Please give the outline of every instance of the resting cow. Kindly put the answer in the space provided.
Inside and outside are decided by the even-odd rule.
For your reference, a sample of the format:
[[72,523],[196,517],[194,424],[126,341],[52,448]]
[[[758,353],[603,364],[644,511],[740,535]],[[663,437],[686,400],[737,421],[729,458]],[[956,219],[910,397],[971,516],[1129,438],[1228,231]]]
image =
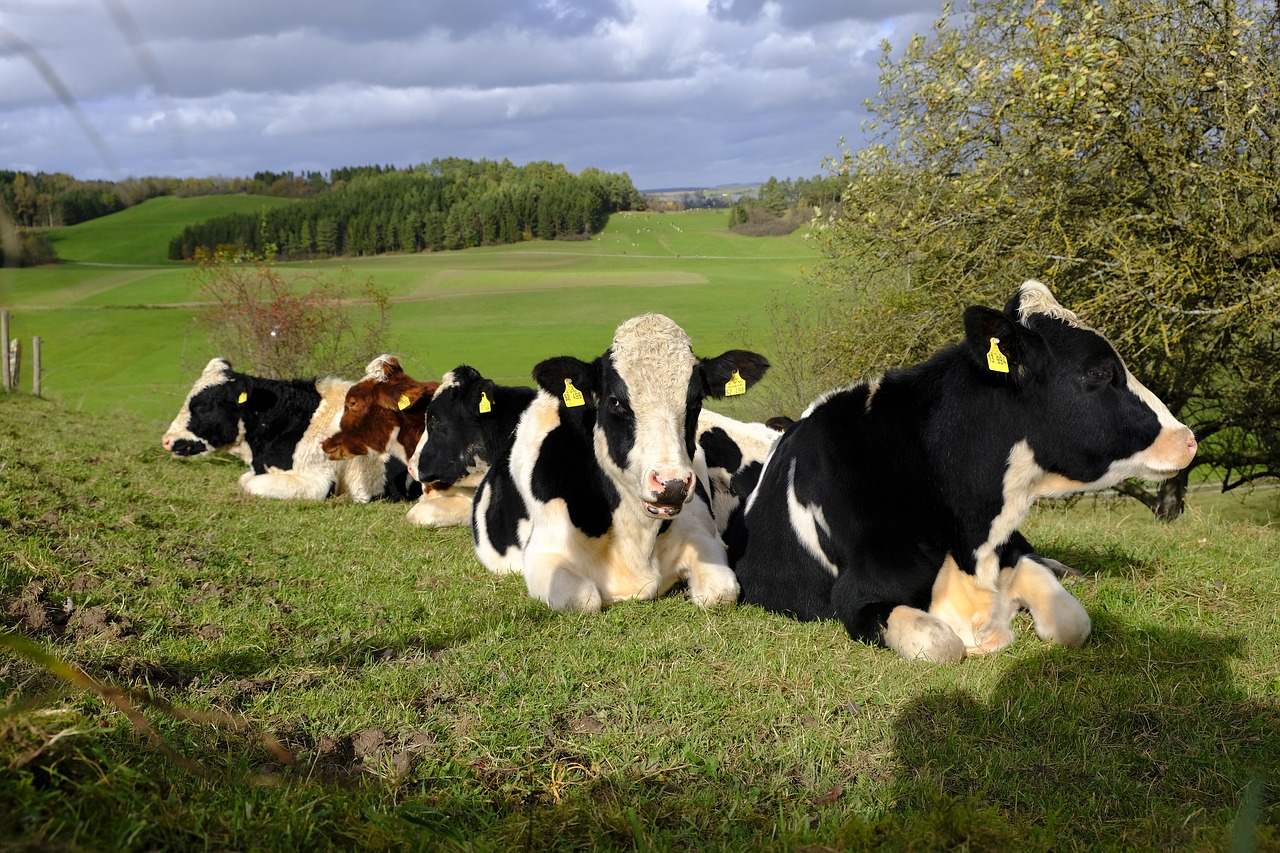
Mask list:
[[[364,377],[347,390],[337,432],[324,439],[321,446],[331,460],[349,459],[369,454],[380,456],[386,465],[389,496],[430,501],[431,491],[425,493],[416,478],[409,476],[408,462],[424,431],[425,412],[438,383],[420,382],[405,374],[398,360],[391,355],[381,355],[369,363]],[[411,519],[416,508],[410,510]]]
[[510,473],[531,522],[523,552],[523,572],[529,593],[557,610],[595,611],[615,601],[659,597],[683,579],[695,604],[706,607],[735,601],[739,590],[711,516],[705,463],[694,453],[698,416],[704,399],[743,392],[763,375],[769,363],[758,354],[734,349],[710,360],[694,356],[687,333],[663,315],[647,314],[620,325],[608,351],[590,363],[566,355],[537,364],[532,374],[540,390],[519,422],[510,455]]
[[1078,646],[1090,630],[1088,615],[1016,532],[1037,498],[1109,487],[1128,477],[1164,480],[1189,464],[1197,448],[1192,432],[1130,374],[1109,342],[1060,305],[1042,283],[1028,280],[1002,311],[973,306],[964,312],[965,339],[919,364],[821,396],[778,441],[743,516],[728,533],[730,555],[742,588],[742,600],[804,620],[839,619],[855,639],[882,642],[904,657],[948,661],[1000,648],[1011,640],[1008,624],[1017,608],[1026,606],[1041,638]]
[[335,430],[349,382],[332,378],[313,380],[272,380],[235,372],[227,360],[216,357],[209,362],[187,396],[176,418],[162,437],[162,446],[178,458],[203,455],[220,450],[241,457],[251,467],[240,478],[240,486],[250,494],[279,498],[322,499],[332,494],[348,494],[353,501],[366,502],[384,494],[384,465],[377,456],[338,461],[329,460],[321,449],[321,441]]

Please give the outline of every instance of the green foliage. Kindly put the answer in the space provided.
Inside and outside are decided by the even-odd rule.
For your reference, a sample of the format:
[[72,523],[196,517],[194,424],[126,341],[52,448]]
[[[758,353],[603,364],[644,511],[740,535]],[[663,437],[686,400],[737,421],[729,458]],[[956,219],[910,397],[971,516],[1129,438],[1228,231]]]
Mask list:
[[272,211],[263,221],[246,215],[217,218],[187,228],[170,242],[170,259],[192,258],[199,247],[212,252],[222,245],[259,253],[268,242],[276,245],[283,259],[374,255],[386,252],[454,249],[538,239],[582,239],[600,231],[609,213],[643,208],[643,201],[627,176],[587,169],[575,176],[559,165],[537,161],[518,168],[507,162],[447,159],[404,170],[380,167],[341,173],[332,190],[307,203]]
[[[1236,842],[1274,850],[1280,819],[1275,757],[1280,751],[1280,626],[1275,617],[1280,529],[1194,509],[1173,525],[1151,525],[1116,502],[1082,502],[1069,511],[1040,506],[1025,529],[1038,548],[1084,571],[1070,586],[1094,618],[1095,634],[1082,650],[1048,647],[1019,619],[1017,642],[999,654],[949,667],[924,666],[851,641],[838,624],[802,624],[748,606],[701,613],[682,595],[614,606],[599,615],[555,614],[527,596],[521,578],[491,576],[474,560],[468,530],[408,526],[403,504],[259,500],[238,491],[238,459],[173,460],[158,447],[160,428],[126,414],[105,418],[25,396],[0,395],[0,439],[6,466],[0,496],[0,629],[21,640],[0,644],[0,849],[192,849],[881,850],[1221,850]],[[88,693],[57,662],[87,674],[101,686]],[[145,718],[144,726],[111,696],[126,696]],[[1274,492],[1253,509],[1276,513]]]
[[316,272],[287,274],[273,264],[272,257],[225,252],[199,253],[194,274],[203,304],[197,310],[195,319],[217,351],[242,371],[275,379],[325,375],[358,376],[370,355],[385,351],[390,309],[388,293],[375,287],[370,277],[357,287],[349,270],[344,268],[335,282]]
[[[1195,463],[1221,473],[1225,488],[1280,473],[1280,373],[1262,366],[1280,363],[1280,83],[1280,24],[1274,4],[1243,0],[1120,0],[1103,4],[978,0],[962,18],[945,11],[928,37],[917,35],[897,58],[885,46],[879,94],[869,104],[882,140],[855,154],[845,151],[833,170],[848,177],[844,208],[824,220],[817,236],[826,260],[816,277],[843,293],[853,320],[835,335],[841,340],[831,369],[856,375],[919,358],[956,334],[959,314],[966,304],[1000,305],[1024,278],[1043,278],[1066,304],[1108,335],[1135,374],[1196,431],[1203,447]],[[1177,514],[1186,472],[1156,497],[1132,489],[1160,514]]]
[[[27,267],[57,262],[57,255],[52,243],[46,234],[26,230],[6,235],[10,239],[0,239],[0,267],[6,266]],[[5,228],[5,223],[0,222],[0,229]],[[10,252],[6,252],[6,245],[11,246]]]

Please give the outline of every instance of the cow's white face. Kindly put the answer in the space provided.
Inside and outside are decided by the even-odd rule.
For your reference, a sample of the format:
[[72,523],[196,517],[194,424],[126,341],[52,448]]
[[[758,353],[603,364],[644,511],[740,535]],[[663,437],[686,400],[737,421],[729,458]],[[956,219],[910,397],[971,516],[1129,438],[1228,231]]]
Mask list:
[[693,445],[697,419],[705,392],[700,362],[694,355],[686,332],[663,315],[651,314],[632,319],[620,326],[601,364],[602,379],[595,433],[596,454],[624,494],[636,494],[647,514],[663,519],[675,517],[694,494]]

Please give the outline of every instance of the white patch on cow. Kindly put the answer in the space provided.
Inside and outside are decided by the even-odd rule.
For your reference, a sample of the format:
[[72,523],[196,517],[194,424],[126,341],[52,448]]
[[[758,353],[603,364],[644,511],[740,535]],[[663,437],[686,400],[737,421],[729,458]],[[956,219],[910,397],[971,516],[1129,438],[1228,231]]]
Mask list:
[[701,443],[703,434],[715,429],[721,429],[735,445],[741,454],[739,468],[732,471],[719,467],[707,466],[712,504],[712,513],[717,530],[722,536],[734,509],[742,502],[742,497],[731,493],[733,477],[737,472],[756,462],[764,463],[781,433],[760,422],[742,422],[703,408],[698,420],[698,445],[696,452],[705,456]]
[[937,663],[960,662],[965,656],[965,644],[946,622],[931,614],[905,605],[899,605],[892,610],[887,620],[882,636],[886,646],[903,658],[911,660],[918,659]]
[[880,387],[883,379],[883,374],[880,374],[866,381],[867,389],[867,397],[864,406],[864,411],[870,413],[872,409],[874,398]]
[[361,381],[368,380],[384,381],[394,370],[392,364],[393,360],[397,366],[399,361],[391,354],[384,353],[376,357],[369,362],[365,369],[365,373]]
[[453,486],[447,490],[438,490],[427,488],[407,513],[406,519],[409,523],[429,527],[444,527],[470,524],[475,488]]
[[809,554],[827,571],[834,577],[838,575],[839,569],[828,557],[822,548],[818,533],[819,529],[830,538],[830,528],[820,506],[807,506],[800,502],[796,494],[794,480],[798,460],[793,459],[788,473],[787,502],[789,523],[798,540]]
[[[218,357],[209,361],[185,398],[178,414],[162,436],[162,445],[168,448],[175,441],[182,439],[204,443],[206,441],[190,431],[190,402],[197,394],[213,386],[223,384],[230,381],[231,366],[226,359]],[[237,442],[222,447],[211,448],[197,455],[205,455],[214,451],[236,452],[243,458],[249,450],[238,446],[244,439],[244,426],[242,420],[239,425]]]
[[[501,575],[522,572],[524,567],[524,557],[523,544],[518,544],[501,553],[493,546],[487,528],[487,511],[493,496],[492,490],[486,490],[473,497],[474,506],[472,518],[476,558],[492,573]],[[528,541],[530,530],[529,520],[519,522],[517,533],[518,543],[524,543]]]
[[1061,320],[1074,327],[1086,329],[1090,328],[1081,322],[1076,314],[1060,304],[1046,285],[1036,280],[1027,280],[1019,287],[1018,310],[1019,321],[1025,326],[1031,314],[1040,314]]

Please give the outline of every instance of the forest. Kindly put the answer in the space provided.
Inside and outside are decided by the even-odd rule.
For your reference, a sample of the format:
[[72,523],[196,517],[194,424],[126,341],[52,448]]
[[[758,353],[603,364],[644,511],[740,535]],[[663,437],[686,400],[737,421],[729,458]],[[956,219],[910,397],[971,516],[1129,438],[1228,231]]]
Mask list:
[[303,202],[255,215],[230,215],[190,226],[170,242],[169,257],[174,260],[194,258],[201,249],[209,253],[228,246],[259,253],[271,247],[282,260],[465,248],[535,239],[583,239],[600,230],[611,212],[644,209],[644,200],[627,175],[587,168],[575,176],[562,165],[539,161],[520,166],[488,160],[440,159],[408,169],[376,168],[360,171],[334,181],[329,191]]

